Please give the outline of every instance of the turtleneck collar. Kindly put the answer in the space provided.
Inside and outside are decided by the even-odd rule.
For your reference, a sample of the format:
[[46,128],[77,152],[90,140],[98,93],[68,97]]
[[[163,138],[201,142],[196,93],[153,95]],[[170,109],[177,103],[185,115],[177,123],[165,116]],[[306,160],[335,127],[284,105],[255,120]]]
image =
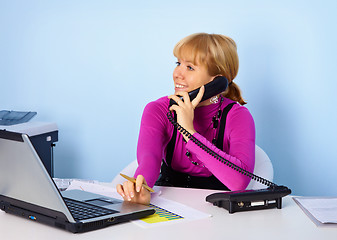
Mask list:
[[213,103],[205,106],[197,107],[194,111],[195,119],[199,119],[202,121],[208,119],[212,119],[213,116],[216,115],[220,107],[222,108],[222,106],[224,103],[224,101],[221,104],[221,98],[224,100],[225,100],[225,98],[221,96],[219,99],[220,100],[216,103]]

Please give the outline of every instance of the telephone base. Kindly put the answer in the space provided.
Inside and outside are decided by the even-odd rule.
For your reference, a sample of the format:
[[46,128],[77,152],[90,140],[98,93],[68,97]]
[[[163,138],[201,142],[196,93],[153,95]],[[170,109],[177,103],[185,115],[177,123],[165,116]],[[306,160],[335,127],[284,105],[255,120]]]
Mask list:
[[282,209],[282,197],[283,197],[291,193],[291,190],[284,186],[276,186],[268,188],[257,190],[245,190],[241,191],[225,192],[215,193],[210,195],[206,197],[206,201],[211,203],[215,206],[221,207],[227,209],[231,214],[237,212],[246,211],[268,209],[275,208]]

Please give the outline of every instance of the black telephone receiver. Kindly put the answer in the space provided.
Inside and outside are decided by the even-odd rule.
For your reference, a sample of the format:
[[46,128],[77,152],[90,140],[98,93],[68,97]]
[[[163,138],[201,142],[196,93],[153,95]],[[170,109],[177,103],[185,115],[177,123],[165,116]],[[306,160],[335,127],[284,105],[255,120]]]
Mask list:
[[[205,91],[203,96],[200,102],[201,102],[210,98],[223,92],[227,89],[228,85],[228,80],[223,76],[217,76],[210,82],[205,85]],[[200,88],[193,90],[188,93],[189,96],[191,101],[196,97],[199,92]],[[175,104],[178,104],[172,99],[170,99],[169,107],[170,107]],[[182,101],[183,99],[183,97],[179,96]]]
[[[267,209],[276,207],[280,209],[282,206],[282,197],[283,197],[291,193],[291,190],[285,186],[279,186],[268,180],[254,174],[234,164],[209,148],[193,136],[176,121],[171,112],[167,112],[167,116],[169,120],[179,132],[187,137],[205,151],[219,161],[244,175],[267,186],[269,188],[257,190],[248,190],[229,192],[214,193],[206,197],[206,200],[216,206],[225,208],[231,213],[242,211],[256,210],[263,209]],[[225,91],[228,86],[228,80],[222,76],[217,76],[209,83],[205,85],[205,91],[203,96],[201,102]],[[200,87],[188,93],[191,101],[196,97],[200,89]],[[171,98],[169,106],[171,107],[174,104],[178,104],[173,100]],[[179,96],[182,101],[183,97]]]

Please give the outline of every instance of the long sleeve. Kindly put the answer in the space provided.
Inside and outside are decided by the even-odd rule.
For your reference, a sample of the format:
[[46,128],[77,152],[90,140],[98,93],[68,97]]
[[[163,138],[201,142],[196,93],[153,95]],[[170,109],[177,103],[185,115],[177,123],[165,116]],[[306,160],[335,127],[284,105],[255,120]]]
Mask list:
[[[255,127],[253,119],[248,110],[244,107],[239,106],[229,112],[226,125],[224,147],[225,151],[222,151],[216,147],[209,141],[198,133],[195,133],[193,136],[218,154],[231,162],[248,171],[253,172],[255,161]],[[249,183],[250,179],[217,160],[204,151],[192,141],[188,141],[186,145],[186,149],[196,156],[197,159],[216,177],[231,190],[241,190],[246,188]]]
[[168,103],[168,98],[164,97],[154,102],[150,102],[145,108],[143,112],[140,129],[137,148],[137,153],[138,167],[136,171],[134,176],[136,177],[140,174],[144,176],[149,186],[152,188],[159,176],[160,172],[161,163],[163,158],[165,149],[172,135],[173,131],[173,127],[168,121],[166,116]]

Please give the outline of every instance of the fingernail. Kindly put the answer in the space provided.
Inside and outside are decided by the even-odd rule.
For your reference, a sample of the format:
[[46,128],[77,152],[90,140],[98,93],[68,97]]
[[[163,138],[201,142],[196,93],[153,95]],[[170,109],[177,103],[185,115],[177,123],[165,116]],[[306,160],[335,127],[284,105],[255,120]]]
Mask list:
[[139,185],[136,190],[138,192],[140,192],[141,188]]
[[134,193],[132,192],[130,192],[131,199],[132,198],[134,197]]

